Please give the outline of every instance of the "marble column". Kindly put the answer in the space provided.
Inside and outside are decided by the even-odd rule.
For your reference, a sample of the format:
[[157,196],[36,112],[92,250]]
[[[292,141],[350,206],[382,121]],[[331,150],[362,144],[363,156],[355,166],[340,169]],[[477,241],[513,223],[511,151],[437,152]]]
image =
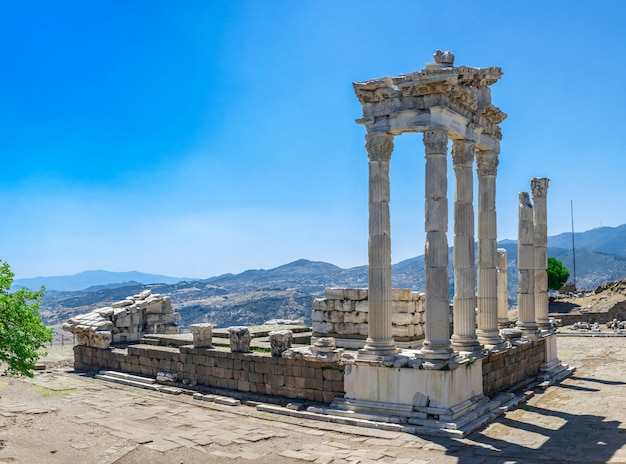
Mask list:
[[476,158],[477,162],[478,188],[478,314],[478,325],[477,329],[478,341],[485,346],[499,346],[503,341],[498,331],[497,292],[497,234],[496,211],[496,178],[498,162],[498,154],[493,151],[479,151]]
[[467,140],[454,140],[452,148],[452,157],[455,174],[454,227],[454,281],[453,322],[452,349],[459,352],[472,352],[479,351],[483,348],[478,342],[476,334],[476,282],[474,240],[473,174],[473,163],[475,155],[475,143]]
[[447,272],[448,262],[448,243],[446,234],[448,225],[447,168],[447,156],[448,134],[447,129],[434,129],[425,132],[423,141],[425,146],[426,164],[425,187],[425,230],[426,234],[425,253],[425,274],[426,280],[425,303],[425,337],[421,353],[422,357],[434,359],[448,359],[453,353],[450,340],[449,309],[449,281]]
[[528,192],[520,192],[519,197],[518,251],[518,316],[517,327],[521,329],[523,335],[533,340],[537,338],[537,325],[535,319],[534,300],[535,296],[534,291],[534,280],[535,254],[533,240],[534,231],[533,218],[533,209]]
[[392,335],[391,276],[391,257],[390,212],[389,208],[390,194],[389,163],[393,148],[393,135],[385,133],[371,132],[366,135],[366,147],[369,159],[369,232],[368,253],[369,257],[368,278],[368,293],[369,307],[368,336],[365,346],[358,354],[362,357],[383,357],[397,352]]
[[547,272],[548,263],[547,240],[547,203],[546,199],[549,180],[548,178],[533,178],[531,182],[531,186],[533,206],[534,229],[533,240],[535,256],[534,278],[535,308],[535,319],[539,329],[543,331],[550,330],[549,317],[548,277]]
[[507,250],[499,247],[497,250],[498,259],[497,272],[497,284],[498,306],[498,328],[506,328],[509,326],[508,309],[508,295],[507,256]]

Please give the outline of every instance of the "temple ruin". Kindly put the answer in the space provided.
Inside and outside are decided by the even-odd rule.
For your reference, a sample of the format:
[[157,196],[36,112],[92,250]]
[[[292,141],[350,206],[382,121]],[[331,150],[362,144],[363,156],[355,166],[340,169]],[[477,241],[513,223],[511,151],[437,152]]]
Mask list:
[[[422,71],[353,83],[364,114],[356,121],[366,127],[365,146],[369,160],[369,218],[368,289],[327,289],[323,298],[313,302],[313,336],[309,345],[299,346],[290,332],[270,333],[271,353],[249,352],[250,334],[243,328],[230,328],[231,351],[212,346],[212,326],[195,327],[192,335],[151,334],[138,344],[115,348],[91,342],[89,336],[74,350],[77,369],[105,368],[152,376],[159,371],[172,371],[170,378],[180,379],[179,386],[230,389],[236,395],[257,394],[314,403],[288,407],[257,405],[261,410],[337,422],[412,432],[462,436],[525,398],[518,394],[519,387],[543,382],[544,386],[572,372],[557,357],[556,334],[548,322],[546,177],[531,180],[532,202],[529,193],[520,193],[518,252],[519,292],[519,321],[510,328],[507,314],[506,251],[497,249],[496,184],[501,135],[500,123],[508,116],[492,104],[490,87],[503,76],[499,67],[478,68],[455,66],[453,53],[438,51]],[[425,153],[425,257],[426,287],[424,293],[391,288],[390,182],[389,171],[395,136],[406,133],[422,133]],[[450,142],[454,174],[453,231],[454,297],[450,306],[448,268],[448,147]],[[476,175],[478,198],[474,199],[474,171]]]

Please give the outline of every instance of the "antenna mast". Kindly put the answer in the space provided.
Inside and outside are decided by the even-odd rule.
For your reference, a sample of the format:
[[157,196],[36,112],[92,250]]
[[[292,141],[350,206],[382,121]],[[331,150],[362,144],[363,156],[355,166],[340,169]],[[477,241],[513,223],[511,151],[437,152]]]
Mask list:
[[572,242],[573,264],[573,281],[575,288],[576,286],[576,267],[575,250],[574,229],[574,225],[573,204],[573,200],[571,200],[571,212],[572,234]]

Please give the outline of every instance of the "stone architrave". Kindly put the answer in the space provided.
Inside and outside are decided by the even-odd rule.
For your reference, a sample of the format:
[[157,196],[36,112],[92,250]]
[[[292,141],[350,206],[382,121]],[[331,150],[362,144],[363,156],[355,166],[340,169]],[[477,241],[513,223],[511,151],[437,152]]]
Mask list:
[[522,334],[532,340],[536,339],[538,330],[535,318],[534,303],[535,305],[534,282],[535,254],[533,240],[534,231],[533,220],[533,209],[528,192],[520,192],[519,197],[518,251],[518,316],[517,327],[522,330]]
[[494,151],[482,150],[477,153],[478,197],[478,322],[477,333],[479,342],[486,346],[496,347],[502,344],[503,340],[499,334],[498,325],[497,278],[497,234],[496,211],[496,178],[498,162],[498,154]]
[[201,323],[197,324],[191,324],[190,327],[192,332],[193,338],[193,346],[196,348],[212,348],[213,325],[209,323]]
[[547,242],[547,194],[549,178],[533,178],[531,181],[531,186],[533,205],[533,214],[534,226],[533,241],[535,249],[534,289],[535,297],[535,318],[539,329],[543,331],[551,330],[548,315],[549,311],[548,280],[547,269],[548,265]]
[[368,288],[369,308],[368,337],[365,345],[358,355],[363,358],[372,357],[378,358],[394,354],[398,352],[392,336],[391,279],[391,244],[389,203],[390,199],[389,166],[391,156],[393,149],[393,135],[387,133],[371,132],[366,135],[366,147],[369,159],[369,199]]
[[425,208],[426,212],[425,229],[426,233],[425,256],[426,292],[425,303],[425,337],[421,351],[421,356],[434,359],[447,359],[454,353],[451,345],[449,329],[449,281],[447,272],[448,262],[448,243],[446,234],[448,226],[447,169],[447,158],[448,132],[445,128],[425,131],[423,141],[425,146],[426,164],[425,196],[426,200]]
[[228,327],[231,352],[250,352],[251,335],[248,327],[240,326]]
[[474,243],[473,173],[473,163],[475,155],[475,143],[465,140],[454,140],[452,147],[452,159],[456,178],[455,187],[454,214],[454,284],[453,316],[454,330],[451,338],[453,351],[464,352],[474,352],[479,351],[483,348],[478,342],[476,334],[476,295],[475,291],[476,281]]
[[273,331],[269,333],[269,337],[271,352],[271,357],[281,357],[283,352],[291,348],[293,340],[293,332],[290,330],[281,330],[277,331]]
[[498,248],[497,251],[498,258],[497,275],[498,314],[498,326],[500,329],[509,327],[508,310],[508,295],[507,256],[507,250],[503,248]]

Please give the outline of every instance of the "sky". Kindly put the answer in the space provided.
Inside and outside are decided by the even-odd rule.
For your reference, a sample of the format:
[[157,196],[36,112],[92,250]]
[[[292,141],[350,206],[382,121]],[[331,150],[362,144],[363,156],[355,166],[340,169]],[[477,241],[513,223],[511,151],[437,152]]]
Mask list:
[[[329,262],[345,268],[367,264],[368,169],[364,127],[354,122],[362,113],[351,82],[423,70],[437,48],[454,52],[456,66],[501,67],[505,75],[492,88],[492,103],[506,112],[497,181],[498,239],[516,239],[518,191],[529,191],[532,177],[548,177],[548,234],[571,232],[573,204],[575,231],[626,224],[626,158],[624,151],[626,92],[621,80],[626,74],[626,2],[614,1],[413,1],[398,3],[364,0],[146,1],[0,1],[0,160],[0,260],[8,262],[16,278],[75,274],[85,270],[137,271],[183,277],[206,278],[224,273],[271,268],[302,258]],[[421,133],[397,136],[391,162],[392,262],[424,254],[424,151]],[[449,169],[449,200],[453,201],[454,175]]]

